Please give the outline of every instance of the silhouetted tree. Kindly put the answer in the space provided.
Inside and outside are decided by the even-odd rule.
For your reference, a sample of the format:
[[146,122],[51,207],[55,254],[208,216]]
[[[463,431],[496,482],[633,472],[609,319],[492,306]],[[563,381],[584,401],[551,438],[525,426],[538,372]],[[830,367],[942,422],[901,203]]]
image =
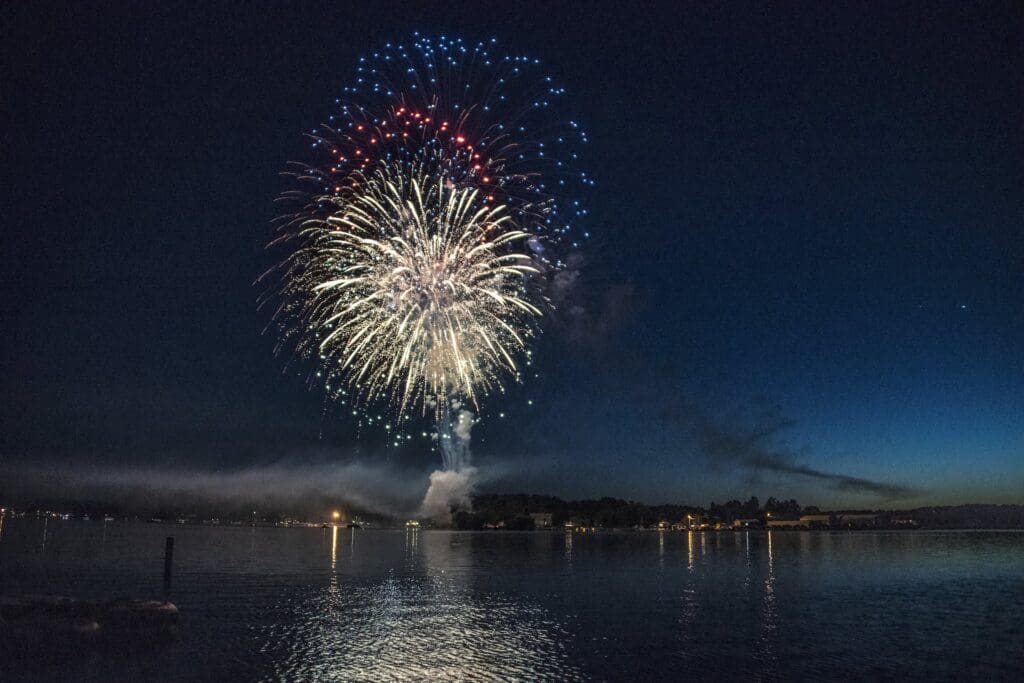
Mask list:
[[771,496],[766,502],[764,506],[764,511],[777,516],[799,516],[803,510],[794,498],[787,501],[780,501]]
[[506,528],[510,530],[533,530],[535,527],[534,522],[532,518],[524,515],[525,516],[518,516],[513,518],[506,523]]
[[459,530],[478,530],[483,528],[483,520],[479,515],[463,510],[458,510],[452,514],[452,527]]
[[742,507],[742,515],[746,518],[753,518],[759,516],[761,511],[759,501],[756,496],[752,496]]

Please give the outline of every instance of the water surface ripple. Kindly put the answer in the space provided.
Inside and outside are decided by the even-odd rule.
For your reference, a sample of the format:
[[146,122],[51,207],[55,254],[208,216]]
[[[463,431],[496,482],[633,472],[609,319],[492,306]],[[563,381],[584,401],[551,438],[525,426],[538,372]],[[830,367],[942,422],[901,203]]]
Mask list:
[[0,634],[0,680],[516,681],[843,680],[1020,680],[1024,670],[1024,532],[608,532],[592,534],[415,531],[177,526],[116,522],[7,519],[0,537],[0,593],[60,593],[82,598],[115,596],[162,597],[163,537],[175,535],[175,572],[168,596],[182,611],[176,639],[137,643],[52,644],[41,654]]

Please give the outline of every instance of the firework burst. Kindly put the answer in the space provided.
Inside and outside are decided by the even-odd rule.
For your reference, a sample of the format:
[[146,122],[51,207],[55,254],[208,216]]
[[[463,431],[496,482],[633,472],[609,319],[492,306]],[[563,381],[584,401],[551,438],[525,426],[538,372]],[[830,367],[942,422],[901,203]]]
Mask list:
[[495,56],[490,45],[416,37],[409,45],[395,44],[360,60],[355,84],[345,88],[326,124],[310,133],[316,162],[296,165],[289,173],[298,182],[282,199],[300,201],[301,210],[283,217],[273,248],[285,252],[280,264],[268,273],[280,351],[295,359],[312,359],[311,382],[323,385],[329,397],[351,404],[355,415],[370,405],[386,404],[397,421],[433,411],[439,425],[460,401],[478,407],[482,397],[521,377],[521,367],[550,302],[544,293],[552,274],[562,267],[564,254],[588,236],[573,225],[586,213],[575,196],[594,182],[575,167],[575,146],[587,140],[575,120],[552,118],[551,110],[565,92],[537,73],[540,62],[519,56]]
[[503,371],[513,375],[541,311],[531,278],[541,273],[524,250],[529,234],[514,228],[504,205],[481,206],[478,189],[449,186],[435,177],[407,173],[399,165],[389,164],[377,169],[371,178],[361,178],[357,189],[332,199],[337,208],[325,221],[312,220],[303,232],[304,243],[289,257],[285,283],[298,291],[286,293],[305,301],[304,321],[312,334],[303,337],[304,351],[317,354],[323,365],[348,378],[348,383],[369,402],[387,398],[402,413],[415,404],[441,405],[448,397],[461,396],[475,402],[478,391],[490,389]]

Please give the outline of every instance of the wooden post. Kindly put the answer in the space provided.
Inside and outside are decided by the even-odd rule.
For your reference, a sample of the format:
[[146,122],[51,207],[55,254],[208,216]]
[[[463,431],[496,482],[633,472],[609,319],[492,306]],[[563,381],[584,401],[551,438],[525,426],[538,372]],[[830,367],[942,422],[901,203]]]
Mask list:
[[166,537],[165,547],[164,568],[164,581],[168,583],[171,579],[174,544],[174,537]]

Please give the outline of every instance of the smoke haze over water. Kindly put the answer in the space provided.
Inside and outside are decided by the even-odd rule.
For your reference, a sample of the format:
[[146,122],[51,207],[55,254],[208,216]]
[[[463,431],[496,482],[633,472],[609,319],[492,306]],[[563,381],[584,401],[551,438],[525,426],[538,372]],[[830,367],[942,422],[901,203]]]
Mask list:
[[35,501],[84,500],[114,504],[138,510],[151,510],[161,507],[184,510],[191,507],[231,507],[254,506],[258,509],[301,509],[311,515],[320,515],[337,506],[381,516],[399,518],[415,514],[424,491],[425,471],[412,469],[401,469],[382,464],[355,461],[344,463],[313,463],[293,461],[281,462],[226,471],[147,469],[129,470],[103,467],[47,469],[24,465],[0,467],[0,494],[6,502],[25,504]]

